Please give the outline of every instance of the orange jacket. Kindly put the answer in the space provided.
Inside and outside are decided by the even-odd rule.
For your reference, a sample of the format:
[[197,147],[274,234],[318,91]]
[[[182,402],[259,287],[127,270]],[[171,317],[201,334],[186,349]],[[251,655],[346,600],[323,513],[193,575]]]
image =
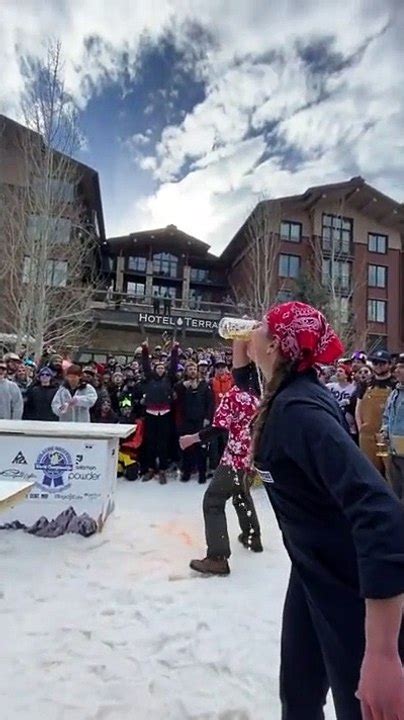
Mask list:
[[215,404],[215,409],[217,408],[224,394],[230,390],[234,383],[232,375],[227,372],[220,376],[216,376],[212,379],[211,383],[214,396]]

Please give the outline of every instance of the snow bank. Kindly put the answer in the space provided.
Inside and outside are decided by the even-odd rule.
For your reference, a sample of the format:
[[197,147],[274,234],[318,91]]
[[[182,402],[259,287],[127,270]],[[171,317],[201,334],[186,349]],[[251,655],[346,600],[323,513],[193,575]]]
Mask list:
[[272,513],[262,489],[253,492],[263,529],[264,554],[252,555],[238,543],[235,513],[230,505],[228,514],[233,553],[231,560],[232,574],[226,578],[200,578],[188,570],[189,559],[205,555],[201,506],[204,486],[172,482],[163,488],[154,482],[119,485],[116,512],[102,533],[88,540],[70,535],[50,541],[7,531],[0,534],[0,619],[1,627],[0,702],[3,720],[164,720],[276,720],[280,717],[278,697],[278,663],[281,608],[288,574],[288,563]]

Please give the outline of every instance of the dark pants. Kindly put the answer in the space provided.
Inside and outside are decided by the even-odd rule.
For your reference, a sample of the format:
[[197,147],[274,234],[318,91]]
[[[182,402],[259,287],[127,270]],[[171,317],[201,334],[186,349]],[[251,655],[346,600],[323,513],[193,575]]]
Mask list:
[[389,459],[388,470],[388,476],[393,490],[397,497],[402,501],[404,501],[404,456],[390,455]]
[[206,446],[199,443],[197,443],[181,453],[182,455],[182,480],[189,480],[193,470],[196,467],[198,474],[199,481],[203,483],[206,479],[207,461],[207,450]]
[[254,505],[249,489],[245,471],[236,471],[226,465],[219,465],[204,496],[203,507],[208,557],[222,557],[229,558],[231,554],[225,511],[226,502],[232,497],[234,506],[237,514],[241,530],[246,537],[251,534],[260,535],[260,528]]
[[310,605],[306,592],[294,568],[292,568],[283,615],[281,647],[281,661],[280,692],[282,704],[282,720],[324,720],[323,710],[328,689],[332,689],[336,713],[338,720],[361,720],[362,716],[359,702],[355,697],[359,679],[359,673],[364,648],[363,625],[363,617],[352,621],[349,606],[339,608],[337,612],[348,619],[348,625],[343,638],[343,632],[326,621],[324,615]]
[[216,470],[221,460],[227,441],[227,433],[222,433],[224,434],[213,438],[210,443],[209,452],[209,464],[211,470]]
[[160,300],[156,298],[153,301],[153,313],[157,315],[160,314]]
[[157,460],[159,460],[159,469],[165,471],[168,467],[168,457],[171,427],[171,413],[167,413],[163,415],[153,415],[146,412],[145,419],[145,438],[147,462],[150,470],[157,470]]

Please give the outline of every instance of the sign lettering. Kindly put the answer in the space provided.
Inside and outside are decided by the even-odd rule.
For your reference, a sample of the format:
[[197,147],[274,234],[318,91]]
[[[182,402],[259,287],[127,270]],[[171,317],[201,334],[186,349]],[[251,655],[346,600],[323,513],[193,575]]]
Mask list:
[[177,317],[157,315],[151,313],[141,312],[138,315],[138,320],[139,324],[162,326],[162,325],[174,328],[180,329],[184,327],[188,329],[197,329],[215,331],[218,327],[218,322],[213,320],[205,319],[199,319],[187,317]]

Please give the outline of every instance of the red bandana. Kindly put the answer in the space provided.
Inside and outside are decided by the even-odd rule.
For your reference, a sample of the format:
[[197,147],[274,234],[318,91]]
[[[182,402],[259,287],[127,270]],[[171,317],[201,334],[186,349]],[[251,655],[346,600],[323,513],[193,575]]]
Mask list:
[[306,304],[299,302],[288,302],[276,306],[269,310],[266,316],[268,327],[271,335],[279,340],[281,353],[285,358],[295,361],[299,361],[298,372],[304,371],[312,367],[317,363],[330,364],[342,355],[344,349],[340,340],[321,312]]

